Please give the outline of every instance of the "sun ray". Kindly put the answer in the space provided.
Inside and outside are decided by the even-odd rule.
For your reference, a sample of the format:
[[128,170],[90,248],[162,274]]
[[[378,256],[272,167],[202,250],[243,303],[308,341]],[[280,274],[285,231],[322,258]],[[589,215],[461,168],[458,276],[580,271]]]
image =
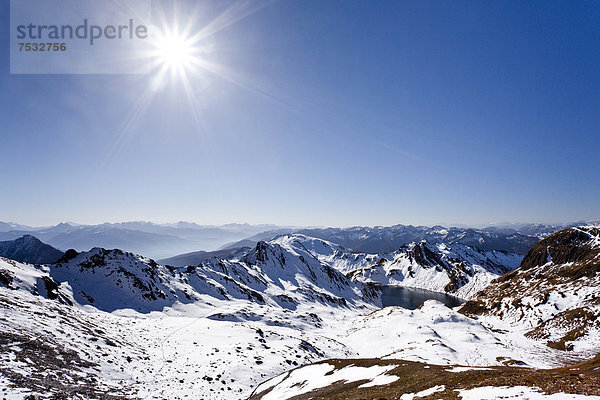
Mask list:
[[247,0],[239,1],[233,4],[202,29],[200,30],[194,35],[193,40],[198,41],[202,40],[213,35],[221,30],[226,28],[270,5],[274,0],[259,1]]
[[104,160],[104,167],[110,165],[114,157],[116,157],[122,148],[126,147],[127,143],[131,140],[134,130],[145,115],[146,110],[154,98],[155,92],[148,88],[135,104],[120,128],[112,139],[108,153]]
[[[157,2],[152,17],[153,21],[148,21],[149,31],[148,49],[134,56],[149,61],[151,74],[147,88],[141,94],[113,139],[105,161],[109,163],[135,136],[139,126],[147,116],[147,112],[154,101],[163,97],[161,92],[167,90],[183,90],[182,105],[188,107],[191,119],[203,135],[198,135],[203,140],[208,139],[207,125],[203,118],[201,105],[197,91],[204,81],[209,81],[217,77],[250,91],[294,107],[284,100],[259,88],[256,83],[214,60],[214,35],[224,29],[255,13],[273,2],[273,0],[260,1],[248,0],[240,0],[227,7],[208,23],[200,25],[202,9],[199,5],[187,10],[181,9],[177,1],[170,3],[166,11],[163,4]],[[204,143],[205,147],[210,147],[210,143]]]

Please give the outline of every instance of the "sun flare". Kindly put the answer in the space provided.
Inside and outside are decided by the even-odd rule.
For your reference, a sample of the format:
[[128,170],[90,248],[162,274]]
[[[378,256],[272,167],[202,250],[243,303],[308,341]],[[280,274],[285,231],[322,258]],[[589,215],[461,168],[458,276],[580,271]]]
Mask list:
[[195,50],[193,44],[187,39],[181,35],[168,34],[158,36],[155,43],[156,49],[156,55],[159,63],[171,68],[184,68],[189,66],[193,63]]

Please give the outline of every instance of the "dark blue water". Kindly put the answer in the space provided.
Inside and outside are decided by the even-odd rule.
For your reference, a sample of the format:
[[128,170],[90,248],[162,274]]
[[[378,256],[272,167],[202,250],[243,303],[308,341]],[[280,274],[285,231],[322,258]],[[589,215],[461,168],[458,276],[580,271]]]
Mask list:
[[443,293],[435,292],[423,289],[397,286],[382,286],[382,302],[384,307],[391,306],[398,306],[413,310],[419,307],[424,301],[433,299],[441,302],[449,307],[455,307],[464,303],[464,300],[454,296]]

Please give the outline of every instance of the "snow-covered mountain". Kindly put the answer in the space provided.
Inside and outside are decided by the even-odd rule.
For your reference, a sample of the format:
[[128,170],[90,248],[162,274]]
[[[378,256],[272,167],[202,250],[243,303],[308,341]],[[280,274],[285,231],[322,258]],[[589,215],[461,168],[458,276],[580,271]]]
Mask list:
[[523,258],[517,254],[476,250],[463,245],[457,244],[450,246],[443,244],[431,245],[424,242],[410,244],[393,253],[381,256],[374,264],[351,271],[348,275],[351,279],[364,282],[377,282],[383,284],[407,286],[452,294],[462,298],[469,298],[477,292],[489,284],[491,280],[515,268]]
[[538,240],[531,237],[514,232],[510,233],[500,233],[477,229],[435,226],[433,227],[396,225],[389,227],[382,227],[366,228],[362,227],[342,229],[326,229],[322,233],[317,230],[305,230],[301,233],[316,237],[327,236],[326,239],[357,251],[370,252],[381,252],[394,250],[412,242],[426,241],[430,243],[441,243],[452,244],[457,243],[485,250],[495,250],[519,253],[524,253]]
[[300,234],[321,239],[338,244],[352,251],[370,253],[385,253],[394,251],[413,242],[425,241],[432,244],[443,243],[451,245],[455,243],[484,250],[493,250],[524,254],[539,240],[537,236],[521,234],[514,230],[504,231],[453,227],[449,228],[438,226],[431,227],[404,225],[396,225],[388,227],[321,228],[278,230],[263,232],[241,241],[228,244],[223,248],[233,248],[253,245],[260,240],[267,240],[282,234]]
[[397,251],[380,254],[355,253],[329,241],[314,238],[299,234],[290,234],[277,237],[271,241],[293,251],[298,248],[307,251],[322,262],[342,272],[354,281],[384,285],[392,285],[405,286],[452,294],[464,298],[468,298],[487,285],[493,279],[517,267],[522,259],[522,255],[497,251],[482,251],[459,244],[450,245],[442,244],[433,245],[425,242],[413,243],[403,246]]
[[54,248],[53,247],[42,242],[36,238],[30,235],[26,235],[11,241],[6,241],[0,242],[0,256],[3,257],[22,262],[43,264],[56,262],[63,254],[63,252]]
[[[371,253],[387,253],[414,242],[425,241],[432,244],[444,243],[448,245],[459,244],[483,250],[489,250],[502,251],[524,255],[538,241],[561,229],[585,224],[581,222],[563,224],[526,224],[498,225],[479,229],[464,227],[459,227],[396,225],[384,227],[380,226],[370,227],[359,226],[346,228],[283,228],[262,232],[241,241],[229,243],[221,248],[232,248],[248,246],[254,246],[259,240],[269,240],[280,235],[296,233],[333,242],[353,251]],[[593,224],[593,220],[586,223]]]
[[59,282],[69,282],[79,304],[90,304],[107,312],[127,307],[141,312],[158,311],[176,302],[188,303],[197,301],[203,293],[222,299],[237,298],[294,309],[299,303],[316,302],[345,306],[348,301],[355,303],[368,302],[379,305],[375,286],[369,284],[407,286],[454,294],[466,298],[488,284],[492,279],[513,268],[521,261],[519,255],[496,252],[484,252],[457,245],[452,248],[443,245],[433,246],[424,243],[412,244],[390,254],[374,254],[352,253],[340,246],[323,240],[296,234],[280,236],[268,242],[260,242],[252,249],[241,249],[224,259],[215,257],[205,258],[200,264],[184,267],[173,267],[161,265],[148,258],[123,251],[95,248],[88,252],[79,253],[69,250],[59,262],[50,266],[51,276]]
[[297,233],[326,240],[356,251],[370,253],[388,253],[410,243],[424,241],[433,244],[443,243],[451,245],[456,243],[483,250],[493,250],[524,254],[540,239],[562,228],[574,226],[576,224],[558,225],[530,224],[511,227],[496,226],[482,229],[434,226],[434,227],[399,225],[384,227],[318,228],[283,228],[270,225],[229,224],[219,226],[201,225],[185,222],[162,224],[140,221],[117,223],[106,223],[95,225],[81,225],[73,223],[63,223],[48,227],[30,227],[13,223],[0,223],[0,240],[13,240],[25,235],[31,235],[62,251],[72,248],[78,251],[85,251],[93,247],[117,248],[160,259],[171,257],[184,253],[255,246],[258,241],[267,241],[282,234]]
[[78,253],[73,250],[68,251],[57,263],[49,266],[51,276],[59,282],[69,282],[78,304],[89,304],[107,312],[128,307],[141,312],[160,310],[177,302],[187,303],[198,301],[201,295],[207,294],[220,299],[242,299],[294,309],[299,303],[316,302],[345,307],[350,302],[356,305],[363,302],[377,302],[377,292],[361,283],[353,282],[340,272],[315,258],[309,251],[300,248],[284,247],[275,242],[259,242],[255,248],[242,250],[226,259],[211,258],[196,266],[178,268],[160,265],[148,258],[119,250],[109,250],[95,248],[88,252]]
[[524,258],[519,268],[497,279],[463,307],[462,312],[471,316],[478,316],[497,325],[509,326],[526,331],[528,336],[542,340],[552,347],[561,349],[574,350],[579,353],[588,351],[595,355],[600,348],[600,226],[581,226],[560,231],[537,243]]
[[[429,381],[449,386],[449,392],[488,386],[488,382],[524,382],[530,390],[530,376],[541,376],[536,370],[508,369],[511,364],[540,368],[559,366],[570,360],[569,354],[523,335],[524,331],[493,328],[430,299],[415,311],[397,307],[382,308],[376,286],[350,279],[341,271],[393,271],[393,262],[421,270],[414,276],[441,278],[460,265],[465,271],[477,262],[474,276],[493,271],[502,256],[455,245],[443,247],[419,242],[392,253],[378,266],[382,254],[352,253],[337,244],[301,235],[284,235],[267,242],[259,242],[254,248],[235,251],[225,259],[212,257],[195,266],[177,268],[161,265],[146,257],[122,251],[95,248],[87,252],[67,251],[57,263],[40,266],[0,258],[0,393],[9,400],[39,395],[89,399],[106,398],[208,398],[217,400],[242,399],[278,387],[270,398],[287,399],[303,384],[294,368],[307,365],[315,382],[329,387],[347,387],[329,378],[341,378],[364,388],[349,388],[366,398],[383,389],[409,394],[411,386],[400,386],[404,392],[400,392],[392,385],[418,381],[411,374],[432,370]],[[586,385],[595,377],[572,378],[573,370],[560,372],[547,372],[549,383],[560,374],[570,394],[582,390],[569,385],[576,379]],[[371,359],[356,367],[379,366],[375,369],[348,368],[357,359]],[[498,373],[484,372],[491,368],[507,379],[498,381]],[[470,386],[455,386],[468,378]],[[571,354],[581,357],[580,348],[575,348]]]

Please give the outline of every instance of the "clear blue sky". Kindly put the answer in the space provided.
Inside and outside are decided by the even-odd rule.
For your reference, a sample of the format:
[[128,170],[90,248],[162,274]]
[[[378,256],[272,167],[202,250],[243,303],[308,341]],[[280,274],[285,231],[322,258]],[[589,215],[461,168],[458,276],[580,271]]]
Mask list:
[[[213,33],[210,61],[220,67],[217,73],[203,72],[190,76],[190,86],[198,101],[189,103],[183,82],[173,79],[162,84],[148,103],[139,107],[153,80],[146,76],[9,75],[9,1],[0,1],[0,123],[0,181],[0,219],[30,224],[48,224],[66,220],[87,223],[128,220],[268,223],[302,225],[370,225],[455,223],[476,224],[498,221],[558,222],[600,217],[600,2],[393,1],[279,0]],[[194,25],[201,29],[232,3],[214,0],[179,4],[182,21],[195,3],[200,11]]]

